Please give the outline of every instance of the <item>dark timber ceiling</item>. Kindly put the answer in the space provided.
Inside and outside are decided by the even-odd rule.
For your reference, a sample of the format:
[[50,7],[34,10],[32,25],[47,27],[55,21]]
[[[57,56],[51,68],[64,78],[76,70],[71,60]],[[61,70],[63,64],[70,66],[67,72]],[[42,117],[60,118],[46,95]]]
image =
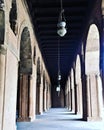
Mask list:
[[[58,69],[57,65],[58,59],[57,60],[58,50],[58,41],[59,37],[57,33],[57,24],[60,11],[60,0],[27,0],[27,2],[29,9],[30,14],[32,18],[32,22],[34,26],[34,29],[39,45],[40,48],[47,68],[52,82],[52,84],[57,85],[57,77]],[[67,26],[67,33],[64,37],[60,38],[60,58],[61,66],[60,66],[62,78],[62,86],[64,86],[71,67],[74,59],[78,50],[81,40],[82,36],[84,31],[92,9],[94,5],[96,0],[63,0],[63,7],[65,11],[64,13],[65,15]]]

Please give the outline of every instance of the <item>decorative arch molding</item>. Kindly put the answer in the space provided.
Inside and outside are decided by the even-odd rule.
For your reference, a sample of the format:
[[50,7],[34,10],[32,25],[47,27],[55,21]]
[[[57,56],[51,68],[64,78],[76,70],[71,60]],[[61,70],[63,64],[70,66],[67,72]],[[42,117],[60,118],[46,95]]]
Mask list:
[[12,0],[12,4],[9,17],[10,26],[16,36],[17,33],[17,29],[18,31],[17,26],[17,5],[16,0]]
[[32,74],[32,54],[31,43],[30,34],[28,28],[29,27],[25,27],[23,30],[21,37],[20,50],[20,73],[25,74]]

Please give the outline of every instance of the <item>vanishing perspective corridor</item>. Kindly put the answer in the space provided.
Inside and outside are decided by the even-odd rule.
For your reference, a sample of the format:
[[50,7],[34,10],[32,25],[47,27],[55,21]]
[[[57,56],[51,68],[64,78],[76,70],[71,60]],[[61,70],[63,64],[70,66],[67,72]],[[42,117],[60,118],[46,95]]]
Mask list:
[[0,0],[0,130],[104,130],[104,0]]
[[37,115],[37,119],[34,121],[30,123],[31,122],[25,122],[17,123],[17,130],[104,130],[104,120],[100,122],[88,122],[82,121],[82,119],[81,115],[76,115],[72,112],[71,112],[64,108],[54,108],[44,113],[42,114],[44,115]]

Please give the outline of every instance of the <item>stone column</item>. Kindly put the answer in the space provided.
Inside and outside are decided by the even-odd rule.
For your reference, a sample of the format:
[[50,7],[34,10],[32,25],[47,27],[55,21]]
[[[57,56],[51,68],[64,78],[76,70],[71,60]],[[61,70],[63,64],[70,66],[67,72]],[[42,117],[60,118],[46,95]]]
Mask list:
[[98,94],[98,105],[99,109],[98,107],[99,111],[99,116],[103,118],[104,118],[103,116],[104,114],[103,104],[103,100],[102,87],[102,83],[100,75],[96,75],[96,81]]
[[69,111],[70,106],[69,108],[70,105],[69,104],[69,90],[68,92],[68,107],[67,107]]
[[69,100],[68,110],[71,110],[71,94],[69,90],[68,95],[68,102]]
[[71,110],[71,87],[70,76],[68,79],[68,90],[69,88],[68,94],[68,98],[69,104],[68,109]]
[[43,111],[46,111],[46,81],[44,79],[43,91]]
[[4,40],[5,36],[4,38],[5,30],[5,13],[4,9],[5,11],[4,6],[4,1],[0,1],[0,130],[3,130],[3,116],[4,102],[4,98],[5,94],[4,96],[5,86],[5,70],[6,58],[5,54],[6,56],[6,48],[4,44]]
[[72,111],[75,112],[75,88],[73,86],[72,91]]
[[40,103],[39,108],[39,114],[42,114],[43,112],[43,84],[41,82],[39,89],[40,89],[39,98],[40,101],[38,102]]
[[50,109],[51,105],[51,96],[50,85],[49,86],[48,93],[49,97],[49,101],[48,99],[49,103],[48,101],[49,105],[48,109]]
[[78,93],[79,100],[78,103],[78,108],[79,106],[78,113],[80,113],[82,116],[82,104],[83,106],[82,101],[82,87],[81,78],[78,85],[78,91],[77,89]]
[[[36,115],[36,99],[35,101],[36,97],[36,75],[31,75],[30,80],[30,89],[29,102],[29,117],[32,119],[30,120],[34,120]],[[36,69],[35,68],[35,70],[36,70]]]
[[75,112],[75,90],[73,82],[72,81],[72,85],[71,88],[72,86],[71,90],[72,92],[71,91],[72,97],[72,111]]
[[72,86],[71,79],[71,75],[70,77],[70,107],[71,109],[70,110],[72,111]]
[[78,95],[79,97],[78,92],[78,85],[76,83],[74,88],[75,98],[75,114],[79,113],[78,112],[78,100],[79,102],[78,98],[79,99]]
[[49,89],[49,85],[48,83],[47,94],[47,109],[48,111],[50,106],[49,105],[50,100]]
[[40,102],[39,96],[40,98],[39,94],[40,96],[40,85],[37,84],[36,87],[36,114],[39,114],[39,106],[40,108],[39,104],[40,106],[39,100]]
[[65,93],[66,105],[67,109],[68,107],[68,91],[67,93],[68,89],[67,88],[68,86],[66,85],[65,89]]
[[48,97],[49,99],[48,94],[48,83],[47,85],[46,96],[46,107],[48,111],[48,99],[49,101]]
[[44,90],[44,111],[47,111],[46,102],[47,101],[46,96],[46,87]]
[[101,120],[100,110],[99,103],[99,95],[98,88],[99,90],[98,85],[99,87],[98,81],[98,77],[97,79],[96,74],[89,74],[91,75],[87,75],[87,84],[86,82],[87,88],[87,119],[88,121],[95,120],[93,121],[100,120]]
[[79,80],[79,84],[76,84],[76,98],[77,102],[75,103],[77,103],[76,108],[77,106],[76,111],[75,113],[78,114],[82,114],[82,87],[80,82]]

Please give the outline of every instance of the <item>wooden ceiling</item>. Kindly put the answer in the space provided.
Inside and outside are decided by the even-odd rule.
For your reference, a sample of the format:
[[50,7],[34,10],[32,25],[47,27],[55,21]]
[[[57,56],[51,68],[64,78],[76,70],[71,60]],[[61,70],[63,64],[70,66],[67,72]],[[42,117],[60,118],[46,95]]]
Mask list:
[[84,31],[85,31],[86,25],[90,16],[91,12],[96,0],[63,0],[63,4],[64,12],[66,20],[67,26],[67,34],[63,37],[59,37],[57,33],[57,26],[60,10],[60,0],[27,0],[27,2],[29,9],[30,14],[32,18],[32,22],[34,26],[34,31],[36,35],[37,40],[43,56],[44,61],[48,70],[51,80],[53,85],[57,85],[58,62],[58,41],[60,38],[60,68],[62,77],[61,84],[64,87],[65,84],[71,67],[78,51]]

